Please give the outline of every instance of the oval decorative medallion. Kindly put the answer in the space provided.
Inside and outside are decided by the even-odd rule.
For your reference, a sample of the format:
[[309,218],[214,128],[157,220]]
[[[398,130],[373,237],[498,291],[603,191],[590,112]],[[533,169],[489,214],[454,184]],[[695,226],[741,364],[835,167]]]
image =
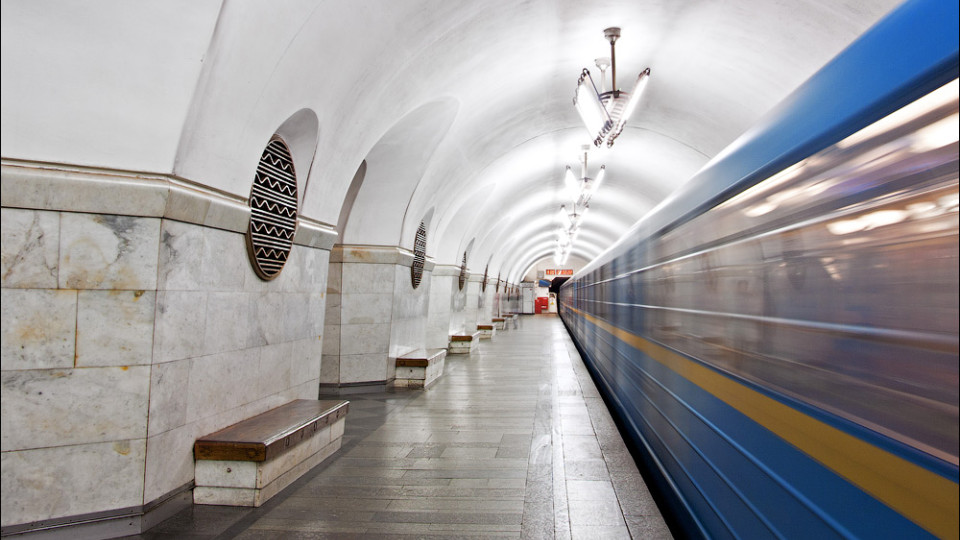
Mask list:
[[412,285],[415,290],[421,282],[424,267],[425,259],[426,233],[425,224],[421,221],[416,233],[414,247],[414,259],[411,268],[411,273]]
[[458,282],[459,286],[459,290],[463,290],[466,280],[467,255],[465,250],[463,257],[459,275]]
[[247,243],[248,253],[255,272],[262,280],[273,280],[284,267],[290,252],[297,226],[298,200],[296,177],[291,154],[286,144],[280,138],[274,138],[263,151],[256,173],[249,201],[251,214],[247,235]]

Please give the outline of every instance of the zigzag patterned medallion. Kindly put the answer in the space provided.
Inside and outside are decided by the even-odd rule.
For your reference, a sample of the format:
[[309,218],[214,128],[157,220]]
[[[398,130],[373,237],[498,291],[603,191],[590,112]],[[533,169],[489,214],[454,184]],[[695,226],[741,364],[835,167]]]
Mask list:
[[415,290],[421,282],[425,261],[426,233],[425,224],[421,221],[415,236],[414,251],[414,259],[411,268],[411,273],[412,285]]
[[274,139],[267,146],[260,159],[250,197],[251,216],[247,236],[248,253],[255,271],[261,279],[270,280],[276,277],[282,269],[290,252],[297,225],[298,202],[296,176],[290,151],[282,140]]

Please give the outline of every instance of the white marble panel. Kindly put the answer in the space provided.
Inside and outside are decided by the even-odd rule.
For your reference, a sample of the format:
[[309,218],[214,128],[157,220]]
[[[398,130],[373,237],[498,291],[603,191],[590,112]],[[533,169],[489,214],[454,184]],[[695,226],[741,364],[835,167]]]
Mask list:
[[[293,301],[296,296],[285,293],[264,291],[260,293],[256,303],[253,307],[256,318],[256,328],[265,343],[277,343],[286,341],[291,333],[289,327],[296,314],[296,308]],[[245,336],[236,336],[242,343]]]
[[195,481],[197,486],[212,487],[257,488],[257,479],[260,466],[258,462],[251,461],[221,460],[195,460]]
[[256,507],[263,503],[259,497],[259,490],[252,488],[224,488],[218,487],[196,486],[193,491],[193,498],[194,504],[199,505],[238,506],[239,507]]
[[291,401],[297,399],[318,399],[318,381],[312,380],[290,388],[280,394],[284,402]]
[[61,446],[146,437],[150,371],[148,366],[12,371],[2,373],[2,429],[0,436],[3,452],[31,448]]
[[332,325],[338,325],[342,323],[341,310],[341,304],[342,296],[339,292],[334,294],[328,294],[326,297],[324,319],[325,324]]
[[212,198],[206,193],[202,194],[196,190],[173,184],[168,186],[167,200],[163,215],[169,221],[175,220],[192,224],[203,224],[212,202]]
[[200,486],[246,488],[262,488],[274,481],[288,471],[320,451],[331,442],[331,426],[326,426],[281,455],[265,462],[250,462],[230,460],[197,460],[195,465],[196,485]]
[[310,248],[293,245],[286,262],[280,274],[274,279],[268,282],[264,282],[264,290],[288,293],[299,291],[302,280],[305,279],[304,272],[304,251]]
[[401,379],[405,379],[424,380],[426,376],[426,367],[407,367],[405,366],[396,368],[396,377],[398,384]]
[[353,354],[382,353],[388,353],[390,334],[390,323],[385,324],[373,324],[341,325],[340,346],[340,354],[345,355]]
[[328,278],[330,254],[330,250],[312,248],[308,249],[304,247],[304,269],[299,290],[305,292],[316,292],[325,293],[327,285]]
[[425,348],[447,348],[449,339],[449,319],[433,318],[428,320],[425,343]]
[[245,238],[243,234],[211,228],[203,228],[203,244],[201,285],[204,289],[214,291],[236,291],[243,290],[249,262],[246,253]]
[[309,381],[317,381],[320,377],[322,353],[322,339],[318,337],[311,337],[293,342],[292,343],[292,353],[290,379],[292,385],[297,385],[305,383]]
[[261,397],[280,393],[292,386],[291,379],[293,343],[289,342],[262,346],[260,353],[259,376],[257,380],[258,386],[256,396]]
[[318,335],[323,333],[326,317],[327,308],[326,307],[327,300],[325,292],[306,292],[304,293],[307,304],[307,318],[305,322],[308,329],[308,333],[314,335]]
[[141,439],[72,446],[64,446],[2,453],[2,526],[6,526],[65,516],[84,514],[140,505],[143,499],[145,440]]
[[203,354],[204,346],[205,326],[207,318],[207,293],[200,291],[160,291],[157,296],[157,305],[154,341],[154,362],[158,363],[198,356]]
[[189,424],[150,437],[147,441],[145,468],[145,477],[143,503],[150,503],[194,479],[194,469],[193,446],[196,439],[208,433],[199,433],[195,424]]
[[[304,292],[288,293],[284,299],[284,315],[286,319],[286,326],[283,335],[283,340],[288,341],[292,341],[316,334],[314,323],[312,317],[311,294]],[[321,316],[324,310],[319,309]],[[322,327],[322,324],[316,328]]]
[[339,420],[330,426],[331,432],[330,431],[331,442],[337,443],[337,448],[339,448],[339,443],[336,442],[344,435],[345,429],[346,417]]
[[342,327],[339,325],[326,325],[323,337],[322,354],[327,355],[338,355],[340,352],[340,331]]
[[330,262],[328,272],[326,286],[326,291],[328,295],[339,294],[342,292],[342,263]]
[[60,238],[61,243],[58,281],[60,288],[75,289],[106,289],[155,290],[157,286],[160,229],[160,220],[156,218],[143,218],[124,216],[63,213],[61,217]]
[[146,365],[152,362],[154,320],[156,304],[156,291],[100,291],[88,290],[78,292],[76,367],[138,365]]
[[41,288],[56,289],[59,258],[59,214],[53,212],[17,209],[13,208],[3,208],[0,212],[0,236],[2,240],[0,251],[2,288]]
[[0,351],[2,349],[2,370],[57,368],[65,368],[74,366],[76,327],[77,291],[68,290],[16,289],[3,288],[0,292],[0,319],[2,323]]
[[204,239],[204,232],[203,227],[171,220],[163,220],[161,226],[160,246],[158,268],[158,290],[200,290],[203,279]]
[[151,437],[186,424],[189,378],[192,360],[183,360],[157,364],[152,367],[151,374],[150,400],[149,409],[148,436]]
[[392,294],[394,287],[394,265],[386,264],[342,263],[342,293],[367,293]]
[[340,372],[340,358],[339,354],[330,355],[324,354],[321,361],[320,380],[320,384],[339,384]]
[[198,486],[194,490],[194,504],[204,504],[238,506],[260,506],[279,492],[323,461],[339,449],[341,444],[341,439],[337,439],[329,444],[319,451],[301,462],[272,482],[261,489],[251,488],[229,488]]
[[259,328],[258,311],[262,298],[259,293],[235,292],[212,292],[207,295],[206,318],[204,326],[203,353],[209,355],[263,345],[266,341]]
[[367,294],[357,293],[344,293],[341,300],[342,324],[366,324],[391,323],[393,308],[393,298],[392,293]]
[[47,164],[39,166],[23,163],[3,163],[2,195],[4,204],[14,207],[101,213],[113,212],[125,215],[159,216],[163,213],[167,194],[167,184],[162,176],[139,174],[128,176],[121,172],[113,170],[109,171],[57,169],[55,165]]
[[[260,370],[260,349],[254,348],[217,354],[193,359],[189,377],[189,399],[187,407],[187,421],[192,422],[240,407],[247,401],[251,401],[252,394],[256,392]],[[240,419],[236,418],[231,422],[221,425],[217,429],[224,427]]]
[[385,352],[378,354],[362,354],[340,355],[340,378],[339,382],[342,384],[364,382],[372,382],[385,381],[387,378],[387,366],[389,359]]
[[250,211],[249,207],[245,202],[227,199],[219,197],[210,197],[210,204],[204,218],[203,224],[211,228],[216,228],[231,231],[243,232],[247,230],[250,217]]
[[390,347],[389,354],[396,357],[412,350],[426,347],[426,337],[429,305],[430,301],[431,281],[428,275],[423,279],[419,288],[413,290],[409,280],[409,267],[395,266],[396,277],[393,307]]

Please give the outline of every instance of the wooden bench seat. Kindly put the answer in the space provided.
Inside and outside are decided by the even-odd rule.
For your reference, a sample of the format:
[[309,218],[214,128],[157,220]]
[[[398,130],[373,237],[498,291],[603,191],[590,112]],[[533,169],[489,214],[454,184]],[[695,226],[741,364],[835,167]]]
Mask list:
[[194,445],[195,473],[194,503],[201,504],[258,507],[274,495],[339,449],[350,402],[339,400],[296,400],[198,439]]
[[496,333],[496,329],[495,325],[491,323],[492,324],[478,324],[477,328],[480,333],[480,339],[492,339]]
[[448,350],[448,354],[469,354],[475,350],[479,342],[480,331],[469,333],[463,333],[450,335]]
[[443,372],[445,357],[447,353],[446,349],[417,349],[401,356],[396,359],[396,376],[394,385],[398,387],[425,388],[434,382]]

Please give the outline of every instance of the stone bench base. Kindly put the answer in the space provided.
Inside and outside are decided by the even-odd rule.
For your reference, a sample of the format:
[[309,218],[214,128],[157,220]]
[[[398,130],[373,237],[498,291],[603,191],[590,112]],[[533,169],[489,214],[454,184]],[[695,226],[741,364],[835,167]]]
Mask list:
[[485,325],[487,324],[477,325],[478,330],[480,334],[480,339],[491,339],[495,336],[496,332],[496,328],[494,324]]
[[195,504],[258,507],[338,450],[341,444],[349,402],[336,400],[297,400],[229,427],[200,439],[195,444],[195,485],[193,496]]
[[508,320],[512,324],[513,330],[518,328],[519,313],[510,313],[505,316],[505,323],[506,325]]
[[500,318],[496,317],[492,318],[492,322],[495,327],[497,331],[502,331],[506,330],[505,318]]
[[479,343],[480,331],[477,332],[451,335],[449,340],[448,353],[451,354],[468,354],[474,351]]
[[443,349],[420,349],[408,353],[396,359],[396,378],[394,382],[394,387],[426,388],[442,375],[447,351]]

